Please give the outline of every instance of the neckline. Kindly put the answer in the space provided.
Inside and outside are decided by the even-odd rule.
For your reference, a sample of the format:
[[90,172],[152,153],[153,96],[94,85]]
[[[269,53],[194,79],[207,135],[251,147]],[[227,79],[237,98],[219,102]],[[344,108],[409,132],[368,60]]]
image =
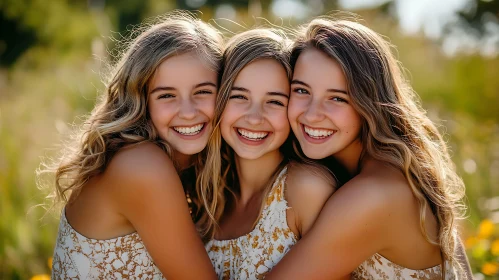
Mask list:
[[67,225],[70,230],[71,231],[75,233],[78,237],[83,239],[88,240],[99,242],[107,242],[116,241],[119,239],[128,238],[126,237],[137,236],[139,239],[140,237],[136,231],[125,235],[107,239],[96,239],[87,237],[80,233],[75,229],[73,228],[67,219],[66,216],[65,211],[66,213],[66,208],[64,207],[63,211],[62,209],[61,219],[63,223]]
[[434,269],[439,268],[443,273],[442,264],[438,264],[434,266],[422,269],[415,269],[407,268],[398,264],[395,263],[378,253],[375,253],[375,256],[377,256],[390,263],[395,266],[404,270],[415,271],[425,271]]
[[[247,240],[254,235],[255,232],[260,228],[262,221],[263,215],[268,208],[273,204],[271,203],[264,206],[258,217],[258,221],[252,230],[247,233],[242,235],[238,237],[227,239],[217,239],[213,238],[207,243],[211,244],[220,245],[236,242],[242,240]],[[282,182],[284,185],[283,178],[287,171],[287,164],[281,171],[277,177],[277,178],[273,185],[271,190],[268,195],[265,199],[267,199],[275,189]],[[292,236],[296,239],[295,233],[291,231]],[[286,221],[285,225],[287,229],[289,227]]]

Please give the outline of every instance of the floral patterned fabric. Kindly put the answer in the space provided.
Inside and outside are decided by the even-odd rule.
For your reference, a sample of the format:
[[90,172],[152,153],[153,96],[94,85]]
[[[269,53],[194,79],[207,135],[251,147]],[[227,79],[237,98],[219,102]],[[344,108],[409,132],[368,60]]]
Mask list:
[[53,258],[52,273],[52,279],[164,279],[159,269],[155,266],[142,241],[137,233],[133,233],[117,238],[105,240],[88,239],[74,230],[68,222],[63,209],[60,222],[58,236]]
[[[376,254],[361,264],[352,274],[352,279],[359,280],[384,280],[388,279],[393,280],[403,280],[407,279],[422,280],[442,280],[442,272],[441,265],[421,270],[414,270],[402,267],[390,261],[379,254]],[[455,270],[447,263],[445,264],[446,269],[445,280],[451,280],[458,279]]]
[[285,181],[287,169],[286,166],[281,172],[274,183],[265,203],[263,210],[259,217],[256,227],[249,233],[234,239],[226,240],[211,240],[205,246],[219,279],[263,279],[265,275],[276,265],[297,241],[297,238],[287,225],[286,212],[288,208],[284,195]]

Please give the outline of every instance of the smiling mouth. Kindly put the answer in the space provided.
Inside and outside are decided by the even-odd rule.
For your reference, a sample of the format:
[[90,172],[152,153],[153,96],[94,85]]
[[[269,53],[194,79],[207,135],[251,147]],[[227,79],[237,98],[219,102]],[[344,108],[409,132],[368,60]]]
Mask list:
[[185,126],[175,126],[171,128],[177,132],[177,133],[188,136],[191,136],[199,134],[203,129],[206,123],[201,123],[203,124],[199,124],[192,126],[189,127]]
[[303,124],[302,124],[304,131],[310,138],[317,139],[324,139],[329,137],[335,133],[336,132],[335,130],[325,129],[317,129],[309,127]]
[[265,139],[269,134],[269,132],[254,132],[250,131],[240,128],[237,129],[238,134],[244,138],[250,141],[259,141]]

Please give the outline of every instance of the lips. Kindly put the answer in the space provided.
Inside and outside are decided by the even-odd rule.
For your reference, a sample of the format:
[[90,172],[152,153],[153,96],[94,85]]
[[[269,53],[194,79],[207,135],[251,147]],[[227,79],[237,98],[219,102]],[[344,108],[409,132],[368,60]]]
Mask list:
[[201,123],[203,124],[199,124],[192,126],[175,126],[171,128],[180,134],[188,136],[193,136],[199,134],[203,129],[206,123]]
[[302,124],[303,128],[304,131],[306,135],[314,139],[324,139],[329,137],[332,135],[336,132],[335,130],[319,128],[313,128]]
[[265,139],[269,134],[269,132],[259,131],[250,131],[242,128],[238,128],[237,131],[239,135],[248,140],[253,141],[259,141]]

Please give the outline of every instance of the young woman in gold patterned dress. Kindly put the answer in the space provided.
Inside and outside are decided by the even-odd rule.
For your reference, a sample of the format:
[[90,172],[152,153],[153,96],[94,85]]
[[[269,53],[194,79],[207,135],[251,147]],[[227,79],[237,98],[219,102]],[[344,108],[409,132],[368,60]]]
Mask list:
[[182,279],[215,279],[216,275],[189,213],[185,191],[178,174],[190,167],[201,168],[199,155],[205,147],[211,132],[218,81],[218,70],[223,48],[222,38],[215,29],[188,14],[175,13],[148,27],[133,40],[114,69],[105,94],[87,119],[72,148],[67,149],[56,171],[57,200],[64,203],[52,268],[53,279]]
[[289,42],[279,31],[266,29],[255,29],[236,35],[227,43],[223,59],[223,71],[216,109],[214,133],[208,144],[208,152],[206,166],[198,180],[202,193],[211,193],[217,207],[210,209],[201,222],[207,240],[206,249],[214,266],[219,279],[261,279],[290,249],[311,227],[326,200],[334,192],[333,177],[321,168],[297,163],[291,159],[290,145],[290,128],[287,116],[290,71],[289,60]]
[[457,176],[445,143],[437,129],[418,104],[416,96],[391,52],[389,43],[369,28],[353,21],[318,18],[310,22],[299,35],[293,48],[291,62],[294,69],[288,113],[291,126],[305,155],[313,159],[333,158],[341,163],[353,178],[345,184],[329,199],[312,229],[269,274],[267,279],[338,279],[351,273],[353,279],[464,279],[464,275],[458,276],[460,271],[455,249],[457,237],[456,223],[464,191],[462,180]]

